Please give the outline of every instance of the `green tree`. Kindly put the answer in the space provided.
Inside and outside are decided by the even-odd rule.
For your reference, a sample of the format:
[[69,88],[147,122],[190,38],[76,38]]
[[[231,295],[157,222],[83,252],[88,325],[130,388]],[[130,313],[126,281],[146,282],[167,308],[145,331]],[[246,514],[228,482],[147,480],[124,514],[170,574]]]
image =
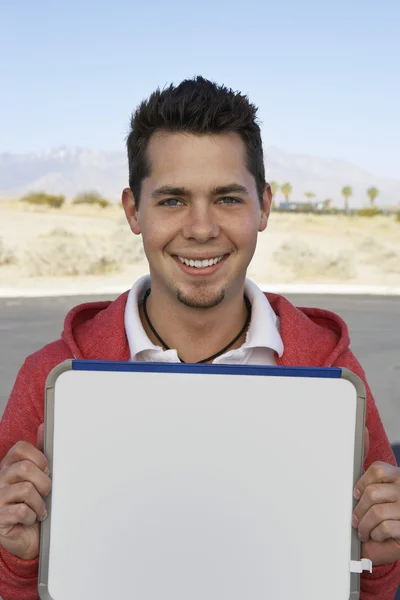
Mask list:
[[348,214],[349,214],[349,198],[352,196],[353,192],[352,187],[350,186],[346,186],[344,187],[343,187],[341,192],[344,198],[345,208],[345,213]]
[[288,202],[290,194],[292,193],[292,186],[291,184],[287,182],[281,186],[281,192],[282,192],[284,196],[286,201]]
[[375,187],[371,187],[367,189],[367,194],[369,198],[371,206],[372,208],[374,205],[375,201],[379,194],[379,190]]
[[316,194],[312,192],[305,192],[305,194],[304,194],[309,201],[311,201],[314,197],[315,199]]
[[324,200],[323,203],[324,208],[328,210],[329,209],[331,208],[332,203],[332,199],[328,198]]

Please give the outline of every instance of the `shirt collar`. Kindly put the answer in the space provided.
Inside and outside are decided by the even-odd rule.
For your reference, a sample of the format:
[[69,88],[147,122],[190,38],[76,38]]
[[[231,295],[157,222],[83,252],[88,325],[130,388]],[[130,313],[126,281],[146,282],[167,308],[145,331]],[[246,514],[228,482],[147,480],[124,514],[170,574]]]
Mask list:
[[266,296],[258,286],[250,280],[246,278],[245,287],[245,292],[252,305],[252,316],[245,342],[241,348],[269,348],[276,351],[280,358],[284,352],[283,342],[279,332],[279,319],[273,310]]
[[[252,306],[252,316],[245,342],[241,349],[260,348],[269,348],[276,351],[280,358],[284,350],[282,339],[279,332],[279,319],[273,310],[267,298],[257,285],[246,278],[245,287],[245,292]],[[145,351],[154,351],[158,353],[163,350],[160,346],[154,345],[148,337],[143,327],[139,313],[139,305],[142,301],[145,292],[151,285],[150,275],[146,275],[137,280],[129,292],[125,309],[125,328],[132,361],[136,360],[139,353]],[[177,356],[176,351],[172,349],[168,351]]]
[[153,344],[147,335],[142,324],[139,313],[139,306],[143,299],[146,290],[150,288],[151,284],[150,276],[146,275],[138,279],[129,292],[125,309],[125,328],[130,350],[131,360],[136,360],[136,357],[140,352],[149,350],[160,351],[160,347]]

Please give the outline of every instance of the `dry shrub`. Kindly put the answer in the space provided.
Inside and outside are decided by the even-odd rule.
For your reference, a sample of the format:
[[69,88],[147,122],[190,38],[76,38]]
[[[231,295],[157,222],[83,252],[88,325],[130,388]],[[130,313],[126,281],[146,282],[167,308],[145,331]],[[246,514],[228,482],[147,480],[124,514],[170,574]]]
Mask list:
[[145,256],[143,250],[142,239],[132,233],[127,225],[125,220],[124,226],[117,226],[113,233],[110,236],[109,241],[113,248],[115,256],[116,256],[118,261],[122,263],[129,264],[143,260]]
[[103,197],[100,193],[94,190],[90,190],[79,193],[72,201],[72,205],[86,204],[93,205],[97,205],[103,208],[110,206],[110,202]]
[[345,252],[341,252],[336,254],[330,254],[312,249],[307,243],[295,241],[290,241],[281,245],[274,254],[274,259],[281,265],[289,268],[295,273],[298,278],[304,278],[317,277],[347,279],[354,277],[355,273],[354,259]]
[[387,250],[380,258],[379,264],[383,271],[387,273],[391,273],[400,274],[400,254],[390,250]]
[[137,246],[141,246],[140,240],[130,236],[130,248],[126,238],[118,231],[107,237],[99,235],[79,235],[63,229],[58,228],[43,236],[38,237],[30,248],[25,250],[24,261],[24,268],[27,276],[31,277],[40,276],[71,276],[94,275],[120,271],[124,264],[140,260],[142,253]]
[[358,246],[358,250],[362,252],[366,252],[367,253],[376,255],[376,254],[385,250],[385,246],[379,241],[372,236],[366,236]]
[[356,214],[361,217],[375,217],[381,215],[382,215],[382,211],[376,207],[374,205],[373,207],[369,207],[363,208],[358,210]]
[[60,208],[65,202],[65,196],[61,195],[57,195],[49,194],[42,192],[34,192],[32,193],[28,193],[19,200],[22,202],[37,206],[45,206],[53,208]]
[[78,235],[68,230],[61,227],[56,227],[48,233],[44,234],[40,237],[49,237],[53,238],[57,237],[64,238],[72,238],[77,236]]
[[5,246],[4,242],[1,237],[0,240],[0,266],[2,266],[14,264],[17,262],[17,258],[15,253],[13,249],[10,248]]
[[370,235],[359,245],[358,249],[366,254],[365,255],[361,262],[368,265],[379,267],[380,270],[386,273],[400,273],[400,254],[374,238]]

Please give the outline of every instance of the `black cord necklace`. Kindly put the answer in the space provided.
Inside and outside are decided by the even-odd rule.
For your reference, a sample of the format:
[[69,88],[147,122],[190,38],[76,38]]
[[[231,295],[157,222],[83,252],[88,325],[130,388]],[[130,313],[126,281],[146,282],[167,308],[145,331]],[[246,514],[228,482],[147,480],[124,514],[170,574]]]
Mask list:
[[[231,342],[221,350],[211,356],[197,362],[197,364],[204,363],[211,361],[224,353],[236,343],[247,329],[250,323],[251,317],[252,308],[250,302],[246,296],[244,296],[244,300],[246,305],[247,315],[245,323],[241,330]],[[143,310],[147,323],[151,330],[154,335],[161,344],[168,351],[170,348],[159,335],[152,324],[148,314],[147,307],[147,299],[151,292],[151,289],[148,289],[144,295],[143,304]],[[185,362],[178,356],[181,362],[183,363]]]

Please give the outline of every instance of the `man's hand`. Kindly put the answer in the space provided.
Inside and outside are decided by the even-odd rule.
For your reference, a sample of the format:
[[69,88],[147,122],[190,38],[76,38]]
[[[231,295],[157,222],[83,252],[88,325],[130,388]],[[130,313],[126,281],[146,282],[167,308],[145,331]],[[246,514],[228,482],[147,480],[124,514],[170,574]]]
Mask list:
[[39,521],[43,521],[47,516],[44,499],[51,489],[47,460],[43,453],[44,424],[38,428],[37,443],[37,448],[27,442],[21,441],[15,444],[0,463],[0,545],[16,556],[25,560],[34,559],[39,555]]
[[[361,558],[369,558],[375,566],[392,563],[400,559],[400,468],[381,462],[374,462],[360,479],[355,487],[354,496],[359,501],[353,514],[353,526],[358,529],[359,537],[362,543]],[[365,459],[369,449],[369,435],[366,429],[365,444]]]

